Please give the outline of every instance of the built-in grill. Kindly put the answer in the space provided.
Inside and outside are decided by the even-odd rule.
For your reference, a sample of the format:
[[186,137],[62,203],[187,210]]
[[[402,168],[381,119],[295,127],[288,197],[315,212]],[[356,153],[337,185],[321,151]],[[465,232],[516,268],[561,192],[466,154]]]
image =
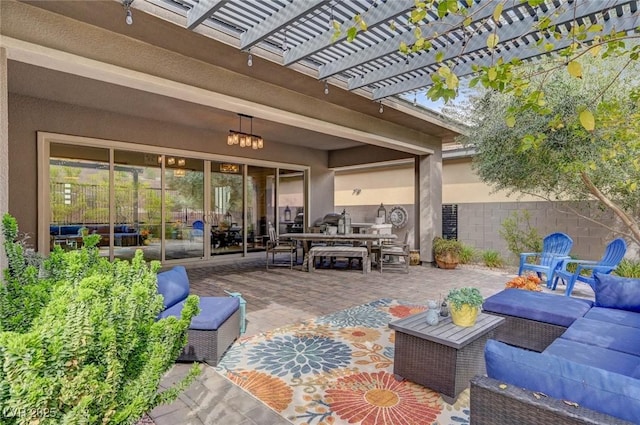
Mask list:
[[303,233],[304,229],[304,213],[298,213],[294,219],[294,223],[288,225],[288,227],[287,231],[291,233]]

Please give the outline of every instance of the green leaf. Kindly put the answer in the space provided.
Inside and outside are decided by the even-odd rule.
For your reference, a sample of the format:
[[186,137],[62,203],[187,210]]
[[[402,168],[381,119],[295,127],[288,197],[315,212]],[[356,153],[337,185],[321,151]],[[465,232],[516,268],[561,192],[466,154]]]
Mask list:
[[588,32],[599,32],[603,31],[603,25],[599,24],[593,24],[588,28]]
[[568,63],[567,68],[568,71],[570,75],[576,78],[582,78],[582,67],[580,63],[574,60]]
[[594,116],[589,110],[585,109],[579,115],[579,119],[582,126],[588,131],[593,131],[595,128],[595,120]]
[[452,90],[454,90],[458,88],[459,84],[459,80],[457,76],[453,73],[451,73],[446,76],[446,83],[448,88]]
[[499,37],[494,33],[495,34],[490,34],[487,39],[487,47],[490,49],[494,49],[497,45],[499,41]]
[[500,19],[503,9],[503,5],[502,3],[498,3],[495,8],[493,12],[493,18],[494,22],[498,23]]
[[470,26],[472,24],[473,20],[471,16],[469,16],[465,18],[463,22],[463,26],[466,27]]
[[356,38],[357,32],[358,31],[356,27],[350,27],[347,31],[347,41],[350,42],[351,42]]
[[487,74],[489,81],[494,81],[497,77],[497,71],[496,69],[492,67],[491,69],[490,67],[487,73]]
[[444,52],[442,51],[438,51],[435,56],[435,61],[438,63],[442,62],[444,58]]
[[404,42],[401,42],[399,47],[399,51],[402,53],[407,54],[409,51],[408,45]]
[[447,77],[451,74],[451,72],[448,66],[444,65],[442,65],[437,71],[438,75],[439,75],[446,78]]
[[516,122],[516,118],[513,116],[508,116],[505,121],[507,126],[510,128],[512,128],[514,127]]

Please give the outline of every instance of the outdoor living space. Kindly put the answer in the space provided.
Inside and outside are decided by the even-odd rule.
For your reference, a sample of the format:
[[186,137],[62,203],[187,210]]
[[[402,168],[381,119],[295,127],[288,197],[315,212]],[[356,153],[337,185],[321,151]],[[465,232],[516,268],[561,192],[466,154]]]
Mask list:
[[[450,289],[465,286],[478,287],[485,298],[503,290],[506,283],[516,275],[516,268],[492,269],[476,265],[464,265],[452,270],[446,270],[426,265],[409,267],[409,274],[390,274],[370,273],[364,276],[357,270],[348,270],[338,273],[329,269],[318,270],[314,273],[303,272],[299,266],[291,270],[287,267],[265,270],[264,259],[260,257],[213,267],[191,268],[187,270],[192,286],[192,292],[202,296],[224,295],[225,291],[240,292],[247,303],[247,331],[232,347],[242,347],[245,338],[271,332],[278,328],[286,328],[308,320],[381,299],[395,299],[417,305],[426,305],[427,299],[442,301]],[[291,423],[248,392],[224,377],[224,371],[203,364],[201,377],[171,405],[159,407],[150,413],[156,425],[187,424],[286,424]],[[177,364],[166,378],[169,382],[186,373],[190,364]],[[585,284],[578,284],[573,293],[574,297],[593,298],[593,291]],[[461,392],[457,402],[460,410],[469,409],[469,390]],[[562,290],[558,289],[557,296],[563,297]],[[550,292],[543,283],[543,291]],[[237,353],[226,353],[233,358]]]
[[[0,424],[139,424],[441,425],[640,424],[640,0],[0,0],[0,365]],[[475,315],[464,325],[453,319],[459,305]]]

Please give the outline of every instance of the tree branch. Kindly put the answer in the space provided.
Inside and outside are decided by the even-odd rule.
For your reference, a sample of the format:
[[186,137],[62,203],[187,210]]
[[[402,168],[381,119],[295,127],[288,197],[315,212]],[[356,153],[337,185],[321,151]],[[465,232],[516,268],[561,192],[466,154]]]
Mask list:
[[592,195],[607,207],[611,209],[616,216],[627,226],[632,233],[632,238],[636,244],[640,245],[640,228],[636,222],[617,205],[601,192],[593,183],[586,172],[582,171],[580,174],[581,179]]

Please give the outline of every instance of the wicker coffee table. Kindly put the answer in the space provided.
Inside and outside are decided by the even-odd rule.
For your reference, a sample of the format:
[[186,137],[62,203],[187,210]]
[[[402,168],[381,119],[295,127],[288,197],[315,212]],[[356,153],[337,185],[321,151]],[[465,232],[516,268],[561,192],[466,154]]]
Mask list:
[[395,331],[394,375],[412,381],[439,392],[448,403],[454,402],[460,392],[467,388],[472,377],[476,375],[485,373],[484,346],[487,340],[492,337],[494,329],[504,322],[504,318],[488,314],[480,313],[474,327],[461,327],[454,325],[449,317],[441,319],[439,325],[431,326],[426,323],[426,311],[390,323],[389,327]]

